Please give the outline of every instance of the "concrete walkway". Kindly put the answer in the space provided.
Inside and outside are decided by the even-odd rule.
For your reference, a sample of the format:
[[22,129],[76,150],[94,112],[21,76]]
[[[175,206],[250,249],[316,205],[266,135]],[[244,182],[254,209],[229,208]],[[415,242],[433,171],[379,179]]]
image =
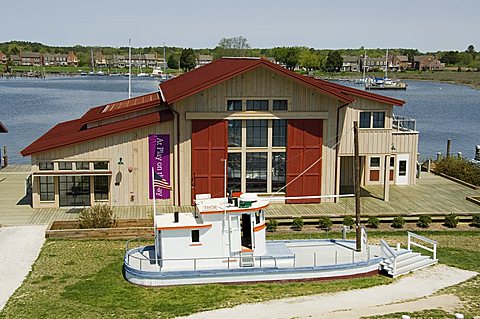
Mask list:
[[441,308],[451,312],[459,303],[458,297],[452,296],[429,296],[443,288],[457,284],[476,276],[476,272],[468,271],[441,265],[437,265],[416,272],[408,276],[403,277],[392,284],[335,293],[284,299],[261,303],[247,304],[234,307],[195,314],[186,318],[195,319],[204,318],[253,318],[257,319],[286,318],[359,318],[365,316],[378,315],[401,311],[406,312]]
[[0,310],[3,308],[10,297],[21,284],[30,271],[33,264],[37,258],[45,240],[44,238],[46,226],[14,226],[0,228]]

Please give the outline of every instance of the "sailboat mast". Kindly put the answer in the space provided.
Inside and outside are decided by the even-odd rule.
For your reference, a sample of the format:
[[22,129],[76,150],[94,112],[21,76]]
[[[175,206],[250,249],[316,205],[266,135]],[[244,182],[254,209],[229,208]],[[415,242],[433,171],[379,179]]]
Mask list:
[[386,54],[386,58],[385,73],[385,78],[387,78],[388,66],[388,49],[387,47]]
[[128,86],[128,97],[130,100],[131,96],[131,39],[129,39],[129,69]]
[[365,81],[366,77],[366,50],[364,50],[363,65],[363,78]]
[[166,51],[165,42],[162,44],[164,44],[163,57],[164,61],[163,65],[164,69],[164,73],[166,76]]

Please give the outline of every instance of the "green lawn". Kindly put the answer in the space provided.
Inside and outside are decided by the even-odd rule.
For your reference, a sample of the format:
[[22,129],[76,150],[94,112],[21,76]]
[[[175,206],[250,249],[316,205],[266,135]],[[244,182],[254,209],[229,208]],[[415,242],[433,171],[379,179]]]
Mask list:
[[[288,297],[338,291],[391,283],[392,279],[380,276],[336,281],[277,284],[227,285],[204,285],[177,287],[148,288],[132,285],[125,281],[122,275],[122,261],[125,241],[89,240],[84,241],[66,240],[47,240],[31,272],[0,314],[0,318],[76,318],[80,316],[84,319],[109,317],[122,318],[169,318],[222,307],[229,307],[239,304]],[[438,254],[441,261],[453,266],[480,271],[480,239],[479,232],[425,232],[429,237],[438,240],[440,246]],[[472,309],[465,312],[472,314],[479,310],[480,280],[479,276],[465,283],[447,290],[456,294],[462,299],[472,303]],[[403,241],[406,236],[404,232],[371,232],[370,241],[375,243],[382,236],[392,243]],[[340,233],[317,233],[313,236],[338,238]],[[285,235],[275,234],[268,236],[276,239],[285,238]],[[434,310],[435,317],[442,318],[442,313]],[[311,236],[295,232],[296,237]],[[469,289],[467,294],[464,288]]]

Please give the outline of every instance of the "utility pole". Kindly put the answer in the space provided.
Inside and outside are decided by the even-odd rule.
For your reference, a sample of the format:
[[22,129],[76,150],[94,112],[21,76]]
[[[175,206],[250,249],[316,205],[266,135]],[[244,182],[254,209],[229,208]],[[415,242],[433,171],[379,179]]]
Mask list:
[[360,205],[360,161],[358,139],[358,121],[354,121],[354,160],[355,182],[354,188],[355,198],[355,204],[356,222],[355,226],[356,234],[356,252],[360,252],[362,248],[361,237],[361,233],[360,222],[361,218]]

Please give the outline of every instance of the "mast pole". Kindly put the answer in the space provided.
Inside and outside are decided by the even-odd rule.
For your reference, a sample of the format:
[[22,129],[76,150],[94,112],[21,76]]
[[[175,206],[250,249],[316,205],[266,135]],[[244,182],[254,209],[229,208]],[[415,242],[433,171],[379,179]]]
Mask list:
[[385,78],[387,78],[388,66],[388,49],[387,47],[386,54],[386,58],[385,73]]
[[356,239],[356,250],[357,252],[361,251],[362,247],[361,238],[361,231],[360,224],[361,220],[360,193],[360,161],[358,139],[358,122],[354,121],[354,156],[355,186],[354,184],[355,202],[356,224],[355,223]]
[[166,52],[165,41],[163,44],[164,46],[163,55],[164,63],[163,61],[164,75],[166,76],[167,67],[166,62]]
[[128,86],[128,97],[130,100],[131,96],[131,64],[131,40],[129,37],[129,69]]
[[365,82],[366,76],[366,50],[364,50],[363,65],[363,78]]

